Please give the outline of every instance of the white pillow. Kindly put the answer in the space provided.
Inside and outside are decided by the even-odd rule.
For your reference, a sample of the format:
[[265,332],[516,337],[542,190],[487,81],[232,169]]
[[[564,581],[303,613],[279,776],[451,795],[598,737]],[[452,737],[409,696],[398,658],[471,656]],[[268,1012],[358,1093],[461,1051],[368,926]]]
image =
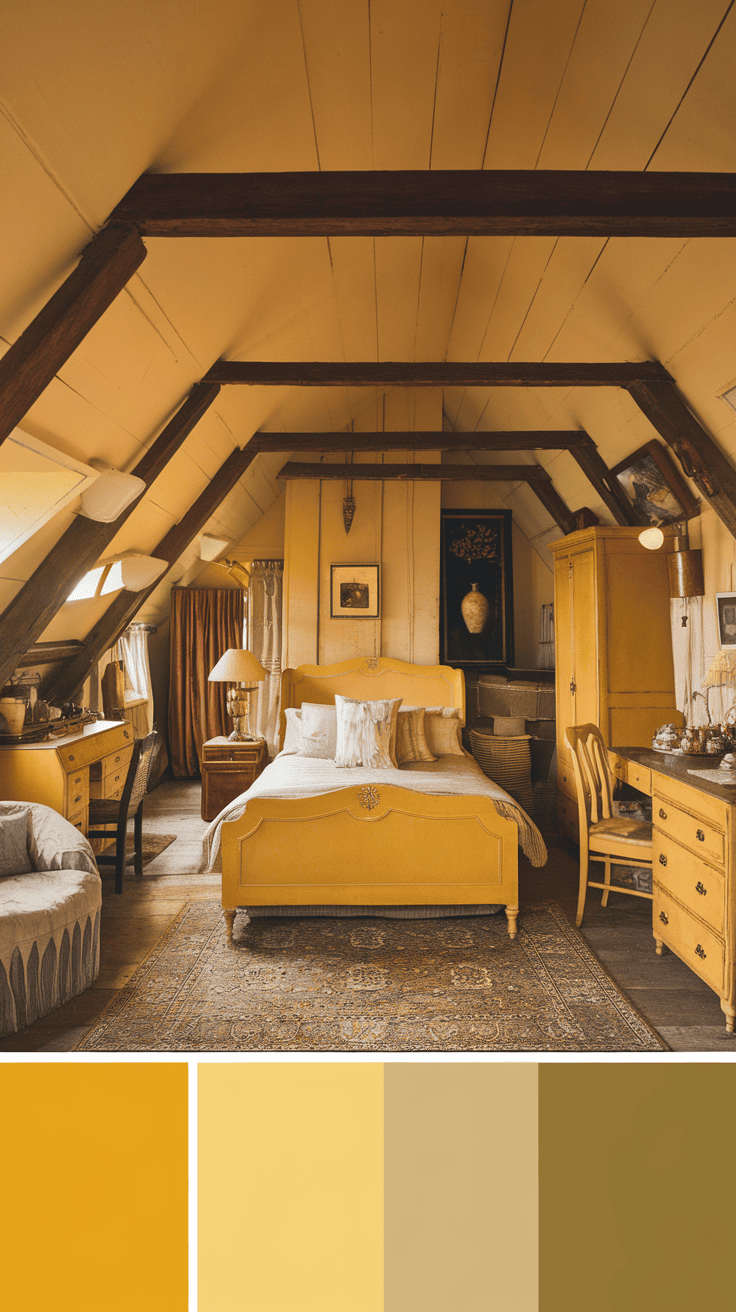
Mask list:
[[298,754],[301,750],[303,743],[303,739],[300,708],[288,708],[285,710],[286,728],[282,752],[289,754]]
[[302,744],[297,754],[301,756],[322,759],[335,759],[337,738],[337,722],[335,705],[302,703],[301,711]]
[[[451,755],[465,756],[460,739],[460,709],[456,707],[443,706],[425,707],[424,729],[429,750],[436,756]],[[404,707],[405,710],[418,708]]]
[[432,762],[436,759],[429,748],[425,731],[425,708],[421,707],[406,710],[402,707],[399,711],[397,721],[396,758],[399,765],[412,762]]
[[389,700],[365,701],[335,695],[337,723],[337,742],[335,760],[336,766],[347,767],[390,768],[397,766],[395,747],[398,709],[401,703],[401,698]]

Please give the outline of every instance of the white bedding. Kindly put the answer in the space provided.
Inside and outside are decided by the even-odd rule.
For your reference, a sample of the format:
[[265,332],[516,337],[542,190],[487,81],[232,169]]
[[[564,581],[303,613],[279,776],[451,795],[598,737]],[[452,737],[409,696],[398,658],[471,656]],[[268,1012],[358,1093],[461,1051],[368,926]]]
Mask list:
[[489,796],[499,814],[517,822],[520,845],[533,866],[543,866],[547,859],[547,851],[540,832],[522,808],[498,785],[488,778],[469,754],[444,756],[430,763],[409,763],[393,769],[338,768],[333,761],[281,752],[251,787],[227,806],[210,825],[203,838],[204,856],[203,871],[221,871],[221,824],[237,819],[244,814],[249,800],[256,798],[286,799],[315,796],[358,784],[394,785],[425,794]]

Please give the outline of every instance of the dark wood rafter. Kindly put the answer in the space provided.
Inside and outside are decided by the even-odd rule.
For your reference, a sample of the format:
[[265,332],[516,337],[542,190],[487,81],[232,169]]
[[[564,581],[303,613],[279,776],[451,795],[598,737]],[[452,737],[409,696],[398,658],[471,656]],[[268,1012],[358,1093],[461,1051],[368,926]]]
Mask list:
[[735,538],[736,536],[736,472],[726,457],[689,409],[672,379],[657,384],[642,380],[627,389],[640,408],[663,439],[676,453],[686,475],[691,478]]
[[28,411],[90,330],[140,266],[146,255],[146,249],[136,228],[130,224],[118,224],[106,228],[95,237],[84,250],[77,266],[0,361],[0,442],[4,441]]
[[670,381],[670,376],[659,362],[577,363],[521,362],[305,362],[219,361],[205,374],[205,381],[217,382],[223,385],[320,387],[327,386],[356,387],[368,386],[427,387],[525,387],[628,386],[639,381]]
[[736,235],[736,180],[731,173],[712,173],[552,170],[413,170],[404,171],[252,173],[148,174],[141,176],[112,213],[111,220],[134,223],[145,236],[175,237],[449,235],[521,235],[691,237]]
[[444,464],[380,463],[373,464],[328,462],[316,463],[287,462],[276,477],[283,480],[328,480],[349,479],[355,481],[490,481],[495,482],[550,481],[550,476],[542,466],[535,464]]
[[[37,639],[65,603],[70,593],[88,570],[92,567],[140,502],[139,498],[112,523],[101,523],[78,515],[0,616],[0,687],[5,683],[26,651]],[[163,470],[217,396],[219,389],[218,385],[199,383],[130,473],[143,479],[148,489]]]
[[255,433],[249,442],[249,448],[265,453],[290,452],[370,452],[400,450],[464,452],[475,451],[549,450],[576,449],[583,446],[595,448],[588,434],[579,430],[552,431],[544,430],[515,430],[502,432],[448,433],[440,431],[305,433],[300,432],[278,433]]
[[[99,659],[119,638],[147,598],[162,581],[163,575],[144,591],[134,593],[122,590],[85,638],[83,651],[49,678],[42,686],[42,695],[53,704],[59,704],[77,694]],[[155,557],[166,560],[172,566],[204,526],[258,454],[247,448],[236,448],[222,465],[210,483],[195,501],[181,520],[168,531],[151,553]]]
[[619,482],[611,473],[596,447],[592,445],[570,448],[570,453],[595,489],[617,523],[621,525],[636,525],[639,521]]
[[276,477],[285,480],[318,479],[323,480],[384,481],[430,481],[527,482],[564,534],[570,532],[575,528],[574,517],[555,489],[547,471],[541,465],[427,464],[376,464],[308,463],[288,462]]

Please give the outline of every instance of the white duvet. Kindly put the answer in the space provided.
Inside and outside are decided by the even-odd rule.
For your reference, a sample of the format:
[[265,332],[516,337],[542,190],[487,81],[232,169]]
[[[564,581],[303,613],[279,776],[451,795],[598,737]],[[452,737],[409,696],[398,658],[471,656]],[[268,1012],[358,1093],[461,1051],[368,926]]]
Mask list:
[[221,871],[221,824],[237,819],[244,814],[249,801],[256,798],[288,799],[315,796],[358,784],[395,785],[420,793],[440,795],[478,795],[490,797],[499,814],[517,823],[520,847],[534,866],[543,866],[547,859],[547,851],[540,832],[520,805],[504,790],[486,776],[469,754],[441,756],[435,762],[406,764],[396,769],[338,768],[333,760],[298,756],[281,752],[263,772],[250,788],[229,804],[213,821],[204,835],[204,871]]

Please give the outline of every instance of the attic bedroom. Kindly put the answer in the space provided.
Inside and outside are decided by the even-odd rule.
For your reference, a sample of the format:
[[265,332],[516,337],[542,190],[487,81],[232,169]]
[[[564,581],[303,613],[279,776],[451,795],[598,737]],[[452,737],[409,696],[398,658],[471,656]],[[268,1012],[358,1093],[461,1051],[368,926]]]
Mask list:
[[0,283],[0,1050],[731,1051],[736,1010],[733,831],[736,814],[736,350],[735,17],[727,0],[350,0],[102,5],[13,5],[0,57],[4,194]]

